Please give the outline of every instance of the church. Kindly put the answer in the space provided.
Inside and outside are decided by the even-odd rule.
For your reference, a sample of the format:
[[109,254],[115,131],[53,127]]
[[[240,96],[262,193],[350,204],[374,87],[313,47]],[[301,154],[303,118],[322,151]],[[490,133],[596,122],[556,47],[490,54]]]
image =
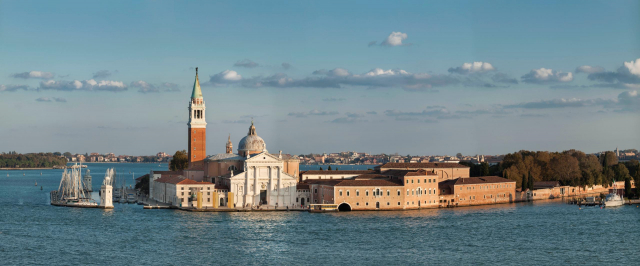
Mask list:
[[308,203],[308,188],[298,190],[299,159],[295,156],[284,154],[280,151],[276,154],[271,154],[267,150],[265,141],[257,134],[256,129],[252,121],[247,134],[238,142],[237,153],[233,153],[233,146],[230,135],[225,146],[225,153],[207,156],[206,149],[206,107],[200,85],[196,67],[196,76],[188,108],[189,112],[188,131],[188,152],[189,168],[182,171],[151,171],[150,176],[150,198],[157,201],[179,207],[195,207],[198,195],[202,198],[197,204],[206,207],[251,208],[259,207],[270,208],[288,208],[301,207],[299,198],[306,198]]

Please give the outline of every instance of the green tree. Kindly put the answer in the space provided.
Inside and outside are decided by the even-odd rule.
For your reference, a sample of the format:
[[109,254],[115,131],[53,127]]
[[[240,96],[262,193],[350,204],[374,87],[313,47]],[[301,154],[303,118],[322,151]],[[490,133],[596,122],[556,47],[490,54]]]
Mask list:
[[531,172],[529,172],[528,179],[528,188],[531,190],[533,190],[534,186],[534,179],[532,175],[531,176]]
[[600,161],[603,166],[603,167],[607,167],[612,166],[618,164],[618,159],[615,153],[611,151],[608,151],[606,152],[600,156]]
[[328,171],[332,170],[331,165],[329,165],[327,170],[330,170]]
[[461,159],[463,156],[461,153],[457,153],[456,156],[456,157]]
[[140,191],[148,195],[149,193],[149,174],[145,174],[147,175],[144,175],[140,181],[140,182],[135,185],[135,189]]
[[480,168],[481,172],[481,176],[489,176],[489,164],[485,162],[483,162],[480,164],[481,170]]
[[526,175],[524,175],[522,176],[522,180],[521,187],[522,191],[526,190],[528,182],[527,183],[527,179]]
[[66,157],[70,157],[73,155],[69,152],[65,152],[62,154]]
[[320,169],[318,170],[323,171],[323,168],[321,167],[318,168]]
[[181,151],[176,151],[172,159],[169,164],[169,167],[171,171],[177,171],[187,169],[189,164],[188,155],[185,149]]
[[630,183],[630,178],[626,178],[625,181],[624,186],[625,184],[625,195],[628,197],[630,197],[632,193],[631,182]]

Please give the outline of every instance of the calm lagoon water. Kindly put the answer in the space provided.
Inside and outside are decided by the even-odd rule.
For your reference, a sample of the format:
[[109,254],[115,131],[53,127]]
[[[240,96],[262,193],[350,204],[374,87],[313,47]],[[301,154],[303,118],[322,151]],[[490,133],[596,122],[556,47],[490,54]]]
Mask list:
[[[218,264],[321,265],[349,264],[358,265],[405,265],[409,264],[452,265],[551,265],[637,265],[640,260],[640,208],[630,206],[608,209],[589,207],[582,209],[556,201],[476,207],[398,212],[357,212],[326,214],[312,214],[304,212],[244,213],[193,213],[174,210],[143,210],[141,205],[116,204],[113,210],[67,208],[50,206],[48,202],[48,192],[57,188],[62,170],[0,171],[0,265],[84,265],[89,264],[134,265]],[[167,164],[89,164],[93,178],[93,188],[97,191],[107,167],[115,167],[128,178],[127,182],[132,185],[130,172],[135,172],[136,177],[152,169],[165,170]]]

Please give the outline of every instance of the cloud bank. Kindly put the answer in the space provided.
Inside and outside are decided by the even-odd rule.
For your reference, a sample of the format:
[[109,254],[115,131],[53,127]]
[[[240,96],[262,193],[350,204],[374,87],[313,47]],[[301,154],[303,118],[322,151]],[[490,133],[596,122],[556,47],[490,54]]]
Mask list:
[[54,74],[50,72],[35,71],[31,71],[29,72],[25,72],[12,74],[11,77],[15,78],[30,79],[50,79],[54,77]]

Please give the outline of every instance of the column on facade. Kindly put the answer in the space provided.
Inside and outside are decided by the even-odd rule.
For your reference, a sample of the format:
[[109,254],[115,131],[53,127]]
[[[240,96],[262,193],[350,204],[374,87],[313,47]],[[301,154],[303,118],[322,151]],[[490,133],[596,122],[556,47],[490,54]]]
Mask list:
[[281,177],[282,170],[280,166],[278,166],[277,177],[277,182],[278,198],[279,206],[283,206],[285,205],[284,198],[284,194],[282,188],[282,175]]
[[253,168],[254,188],[253,192],[254,194],[253,203],[259,203],[259,191],[260,191],[258,187],[258,171],[256,166],[251,167]]

